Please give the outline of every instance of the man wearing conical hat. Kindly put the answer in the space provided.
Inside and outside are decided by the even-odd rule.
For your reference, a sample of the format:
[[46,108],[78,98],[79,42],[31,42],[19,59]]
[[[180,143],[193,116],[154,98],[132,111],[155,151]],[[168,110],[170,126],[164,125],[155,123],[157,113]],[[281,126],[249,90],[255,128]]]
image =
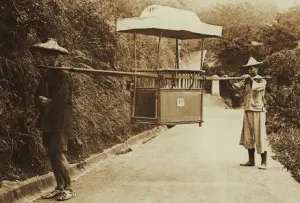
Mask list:
[[248,151],[249,160],[245,163],[239,164],[242,166],[249,166],[247,167],[255,166],[255,148],[257,153],[261,155],[261,164],[259,167],[259,169],[267,170],[267,139],[265,121],[266,123],[266,112],[264,104],[264,97],[266,85],[266,80],[261,77],[258,73],[258,69],[263,62],[258,62],[251,56],[247,64],[242,67],[248,68],[249,74],[243,75],[244,80],[240,82],[236,83],[231,83],[237,88],[244,88],[244,111],[243,128],[241,133],[240,144],[244,146]]
[[[40,113],[37,123],[37,127],[42,131],[43,140],[43,144],[46,148],[53,172],[55,176],[57,185],[55,189],[42,197],[47,199],[56,197],[59,200],[66,200],[75,196],[75,195],[71,188],[71,180],[69,172],[69,164],[66,158],[65,154],[67,151],[67,145],[68,135],[73,132],[71,127],[72,119],[72,80],[70,75],[68,72],[61,70],[48,69],[45,73],[38,86],[35,96],[36,107]],[[32,46],[32,53],[36,53],[41,55],[37,59],[42,59],[43,65],[50,66],[57,66],[57,60],[59,56],[68,54],[68,51],[64,48],[58,45],[55,39],[51,38],[44,42],[36,44]]]

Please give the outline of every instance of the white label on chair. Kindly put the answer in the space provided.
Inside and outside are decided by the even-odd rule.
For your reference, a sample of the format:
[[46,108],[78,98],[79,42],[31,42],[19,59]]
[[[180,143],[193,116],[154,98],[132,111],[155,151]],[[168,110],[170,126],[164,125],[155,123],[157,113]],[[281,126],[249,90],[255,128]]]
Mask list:
[[185,105],[185,103],[184,98],[177,98],[177,107],[184,107]]

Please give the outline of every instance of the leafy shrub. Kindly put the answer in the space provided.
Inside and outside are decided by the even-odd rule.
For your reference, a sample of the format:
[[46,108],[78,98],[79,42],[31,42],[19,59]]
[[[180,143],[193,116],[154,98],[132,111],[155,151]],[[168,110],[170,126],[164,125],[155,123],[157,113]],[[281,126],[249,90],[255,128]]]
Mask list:
[[[115,32],[115,19],[123,17],[129,17],[138,15],[144,5],[133,1],[129,3],[123,0],[91,2],[83,0],[47,0],[43,1],[33,0],[24,1],[18,0],[1,1],[0,12],[0,142],[0,156],[1,160],[0,173],[0,179],[19,180],[49,171],[49,166],[41,140],[40,134],[35,127],[35,123],[37,115],[33,102],[33,96],[42,72],[34,68],[34,65],[39,58],[34,59],[29,50],[30,45],[48,37],[56,38],[61,45],[72,51],[71,55],[62,59],[64,64],[82,68],[90,67],[102,69],[129,71],[133,66],[133,43],[132,36],[124,34],[120,35]],[[74,162],[100,151],[114,144],[122,142],[130,136],[149,128],[145,125],[130,125],[130,93],[124,90],[125,78],[104,77],[97,75],[72,74],[74,81],[74,133],[69,139],[70,149],[68,155],[70,160]],[[139,63],[153,67],[155,59],[149,55],[157,42],[151,38],[138,37],[138,45]],[[162,56],[161,63],[166,65],[168,57]],[[169,54],[167,45],[162,53]]]
[[291,172],[292,176],[299,182],[300,182],[300,164],[299,160],[300,148],[299,128],[288,128],[280,130],[276,133],[273,133],[269,134],[269,139],[273,149],[276,155],[274,158],[282,163],[287,170]]
[[270,128],[275,132],[283,128],[296,127],[300,127],[299,116],[299,95],[300,91],[299,78],[300,69],[299,62],[299,58],[300,54],[299,49],[292,49],[294,50],[283,51],[275,53],[266,58],[266,68],[265,72],[272,76],[272,80],[269,81],[268,86],[268,93],[266,97],[268,101],[268,109],[271,119],[270,124]]

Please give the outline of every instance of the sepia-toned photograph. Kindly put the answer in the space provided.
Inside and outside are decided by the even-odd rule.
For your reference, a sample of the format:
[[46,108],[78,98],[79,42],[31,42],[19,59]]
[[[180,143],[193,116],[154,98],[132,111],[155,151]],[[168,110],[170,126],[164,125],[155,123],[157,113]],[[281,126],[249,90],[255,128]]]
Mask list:
[[65,201],[71,203],[300,203],[300,0],[0,0],[0,203],[49,203]]

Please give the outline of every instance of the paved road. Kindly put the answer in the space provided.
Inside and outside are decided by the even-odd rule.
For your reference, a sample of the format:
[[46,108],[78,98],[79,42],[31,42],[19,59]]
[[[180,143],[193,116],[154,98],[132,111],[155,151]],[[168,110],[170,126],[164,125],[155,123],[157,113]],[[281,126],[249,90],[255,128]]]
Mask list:
[[[72,185],[78,196],[67,202],[72,203],[95,202],[100,203],[132,203],[136,202],[143,203],[248,203],[300,203],[300,185],[293,180],[289,173],[284,170],[281,164],[270,159],[268,161],[268,171],[262,171],[257,168],[260,161],[260,156],[256,155],[257,167],[245,168],[239,166],[239,162],[244,162],[247,158],[247,151],[238,144],[243,112],[242,110],[232,110],[209,106],[204,110],[205,122],[202,128],[195,125],[185,125],[177,126],[162,134],[158,137],[136,148],[130,153],[118,156],[112,159],[99,164],[96,168],[80,178]],[[37,200],[36,203],[45,203],[54,201]]]

